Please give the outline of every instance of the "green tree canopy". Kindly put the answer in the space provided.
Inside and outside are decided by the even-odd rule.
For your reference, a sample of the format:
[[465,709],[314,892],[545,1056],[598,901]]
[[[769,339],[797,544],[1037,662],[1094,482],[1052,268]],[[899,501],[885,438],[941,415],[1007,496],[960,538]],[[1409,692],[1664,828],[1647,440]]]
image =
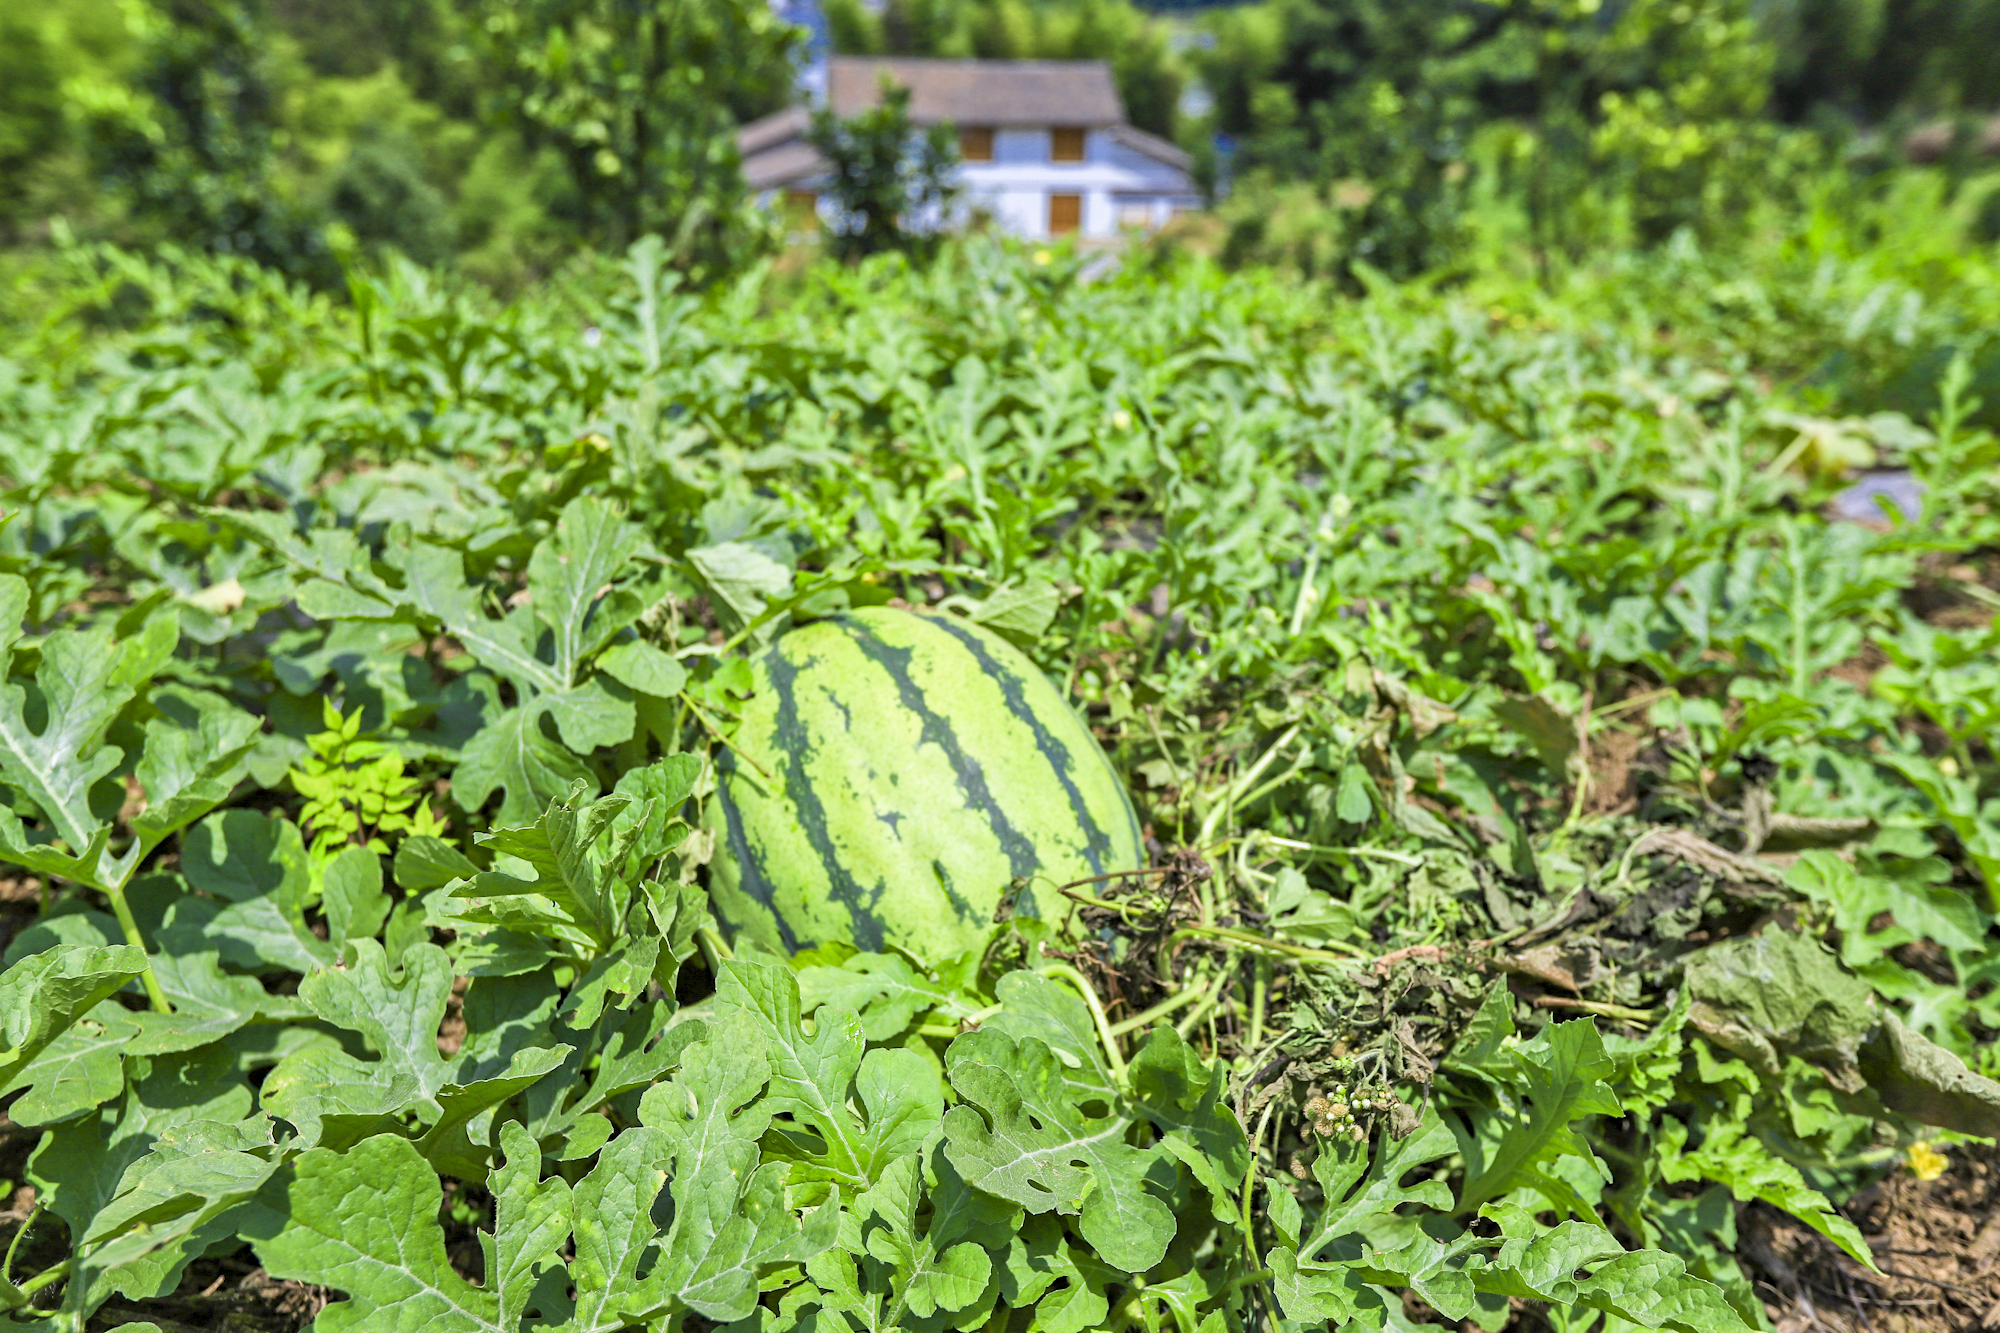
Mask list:
[[1768,95],[1772,52],[1758,37],[1746,0],[1634,0],[1610,11],[1597,0],[1270,0],[1213,19],[1216,44],[1201,58],[1219,128],[1241,140],[1240,169],[1252,177],[1317,182],[1352,241],[1347,255],[1396,273],[1416,272],[1450,260],[1471,191],[1474,143],[1482,138],[1503,146],[1499,164],[1526,205],[1541,249],[1562,249],[1587,238],[1594,187],[1612,178],[1630,204],[1629,224],[1646,240],[1718,215],[1717,195],[1736,187]]
[[762,0],[672,0],[656,5],[625,0],[486,0],[475,24],[482,52],[497,81],[496,103],[532,143],[557,149],[574,184],[586,233],[619,245],[649,232],[680,236],[687,247],[720,257],[743,239],[742,188],[732,132],[739,122],[781,107],[789,94],[799,30],[781,23]]

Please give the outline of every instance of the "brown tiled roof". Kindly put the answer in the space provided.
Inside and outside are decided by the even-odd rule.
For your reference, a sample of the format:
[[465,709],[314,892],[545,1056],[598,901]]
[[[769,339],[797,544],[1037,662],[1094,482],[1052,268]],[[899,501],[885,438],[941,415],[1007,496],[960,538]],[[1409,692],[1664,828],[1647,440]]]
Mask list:
[[996,127],[1054,125],[1104,127],[1123,123],[1125,116],[1108,64],[1101,61],[998,61],[907,58],[833,57],[828,61],[828,97],[835,114],[848,117],[877,103],[882,77],[911,90],[910,115],[915,124],[952,123]]
[[1119,125],[1111,128],[1109,133],[1113,141],[1152,159],[1184,171],[1191,170],[1193,163],[1190,155],[1169,141],[1128,125]]
[[742,126],[737,130],[737,146],[739,153],[746,158],[802,136],[811,124],[811,112],[806,106],[792,106]]
[[779,188],[803,181],[821,172],[826,164],[816,148],[802,140],[793,140],[745,157],[742,168],[746,186],[753,192]]

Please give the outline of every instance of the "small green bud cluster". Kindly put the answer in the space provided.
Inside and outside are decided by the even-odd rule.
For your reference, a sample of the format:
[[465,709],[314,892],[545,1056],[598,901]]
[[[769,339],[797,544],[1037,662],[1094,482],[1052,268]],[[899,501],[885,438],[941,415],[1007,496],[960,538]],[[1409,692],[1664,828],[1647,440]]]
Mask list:
[[1357,1144],[1366,1140],[1368,1131],[1357,1119],[1389,1111],[1394,1098],[1388,1089],[1382,1086],[1353,1088],[1342,1086],[1308,1099],[1303,1108],[1314,1133],[1323,1138],[1344,1137]]

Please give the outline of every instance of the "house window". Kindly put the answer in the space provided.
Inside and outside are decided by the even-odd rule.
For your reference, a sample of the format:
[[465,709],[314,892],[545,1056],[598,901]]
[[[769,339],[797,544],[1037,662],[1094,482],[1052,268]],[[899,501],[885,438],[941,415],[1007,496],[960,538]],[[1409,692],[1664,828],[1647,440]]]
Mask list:
[[969,126],[958,129],[960,159],[966,162],[992,162],[994,158],[994,129],[984,126]]
[[815,191],[800,189],[788,189],[783,194],[783,213],[790,224],[798,229],[811,230],[818,226],[817,195]]
[[1151,200],[1121,200],[1117,208],[1117,224],[1122,229],[1148,229],[1152,226],[1154,209]]
[[1080,127],[1058,127],[1050,130],[1050,161],[1061,163],[1082,163],[1085,159],[1086,130]]
[[1073,193],[1052,193],[1049,197],[1048,229],[1051,236],[1075,233],[1081,226],[1082,195]]

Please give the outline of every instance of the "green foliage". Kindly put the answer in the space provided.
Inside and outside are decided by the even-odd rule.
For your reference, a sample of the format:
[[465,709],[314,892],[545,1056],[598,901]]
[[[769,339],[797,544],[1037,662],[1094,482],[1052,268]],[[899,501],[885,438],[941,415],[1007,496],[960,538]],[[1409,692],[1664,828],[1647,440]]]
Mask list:
[[940,125],[918,134],[908,116],[910,90],[885,81],[878,105],[847,118],[836,117],[828,107],[815,107],[809,139],[827,165],[823,195],[835,211],[830,223],[833,253],[850,260],[889,250],[911,253],[936,250],[958,191],[950,180],[958,157],[950,127]]
[[390,850],[382,835],[394,833],[433,836],[442,831],[427,805],[419,805],[420,783],[405,777],[403,756],[386,743],[361,738],[361,710],[344,719],[329,699],[323,707],[326,730],[307,739],[308,754],[286,774],[293,790],[306,799],[298,815],[316,860],[331,860],[343,847],[358,846],[382,855]]
[[[2000,1131],[1994,932],[1994,438],[1978,426],[1973,354],[1937,361],[1926,416],[1897,415],[1878,368],[1843,380],[1840,414],[1790,367],[1895,344],[1868,303],[1887,262],[1849,255],[1801,296],[1687,243],[1621,289],[1517,290],[1518,308],[1416,285],[1350,301],[1294,279],[1161,260],[1082,280],[1074,258],[949,243],[922,269],[891,256],[692,291],[654,239],[605,272],[504,307],[406,264],[354,273],[342,306],[238,261],[78,250],[56,314],[0,373],[0,647],[0,859],[35,882],[0,971],[0,1088],[49,1218],[0,1287],[11,1323],[81,1328],[116,1299],[142,1308],[221,1254],[330,1289],[325,1327],[1083,1330],[1393,1321],[1407,1291],[1449,1319],[1733,1331],[1767,1318],[1735,1249],[1741,1208],[1777,1208],[1869,1263],[1845,1204],[1920,1139]],[[723,938],[708,910],[709,834],[690,826],[752,684],[745,653],[791,623],[893,598],[995,626],[1065,685],[1097,730],[1162,853],[1141,876],[1018,892],[976,950],[942,959],[825,948],[787,960]],[[1935,338],[1984,316],[1981,263],[1942,252],[1880,297]],[[1864,446],[1927,485],[1925,514],[1864,527],[1828,515]],[[1712,333],[1746,308],[1769,347]],[[1067,889],[1074,922],[1037,917]]]
[[725,269],[745,259],[753,221],[745,216],[731,133],[737,124],[781,106],[788,95],[797,31],[779,22],[767,5],[741,0],[652,8],[594,0],[568,0],[531,6],[492,2],[477,7],[470,27],[498,84],[493,91],[529,143],[550,145],[564,160],[587,234],[621,246],[647,234],[664,234],[708,269]]
[[137,222],[152,231],[204,249],[237,255],[324,283],[332,278],[332,259],[312,218],[272,189],[278,89],[253,13],[235,0],[171,0],[163,6],[139,5],[134,26],[139,52],[130,85],[101,85],[86,105],[84,134],[97,178],[128,201]]
[[[1463,260],[1476,205],[1517,204],[1541,265],[1611,242],[1657,243],[1683,226],[1711,236],[1739,224],[1752,198],[1769,191],[1779,132],[1762,120],[1772,57],[1745,4],[1723,0],[1692,6],[1648,1],[1611,10],[1569,0],[1514,7],[1480,5],[1452,10],[1360,0],[1273,0],[1269,5],[1225,12],[1213,21],[1217,45],[1203,57],[1204,76],[1216,94],[1216,125],[1241,141],[1239,161],[1246,187],[1231,209],[1236,255],[1282,258],[1315,272],[1341,274],[1356,262],[1403,277]],[[1304,247],[1270,214],[1273,195],[1306,190],[1314,197]]]
[[396,0],[366,9],[306,2],[269,7],[224,0],[67,1],[5,18],[6,93],[0,95],[0,160],[16,187],[0,210],[0,240],[44,245],[75,232],[132,243],[170,240],[218,255],[244,255],[325,288],[339,285],[339,259],[352,249],[436,263],[459,259],[467,272],[502,285],[551,268],[586,244],[660,234],[670,237],[686,270],[729,273],[754,255],[768,227],[744,202],[731,136],[738,122],[782,105],[789,92],[794,35],[761,6],[711,2],[656,12],[592,4],[531,8],[442,0]]
[[1987,0],[1941,4],[1933,0],[1873,0],[1858,4],[1813,0],[1770,9],[1764,21],[1779,58],[1776,90],[1784,111],[1793,119],[1830,111],[1854,115],[1868,121],[1959,110],[1988,110],[2000,103],[2000,86],[1992,66],[1972,54],[2000,36],[2000,9]]

